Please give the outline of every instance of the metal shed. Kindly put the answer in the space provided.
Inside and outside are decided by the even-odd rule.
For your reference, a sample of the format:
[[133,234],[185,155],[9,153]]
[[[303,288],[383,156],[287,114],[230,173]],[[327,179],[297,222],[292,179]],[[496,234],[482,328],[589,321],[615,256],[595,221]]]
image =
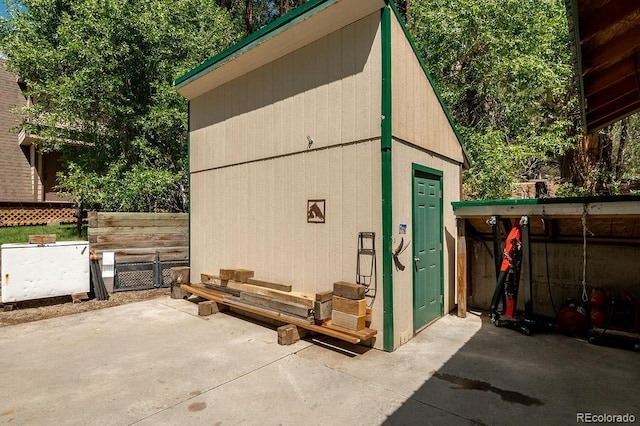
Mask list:
[[[374,346],[390,351],[412,338],[416,332],[454,307],[456,224],[451,202],[461,199],[461,170],[467,162],[459,135],[393,3],[381,0],[312,0],[175,80],[176,89],[189,100],[191,201],[190,210],[190,253],[192,277],[221,268],[249,268],[266,279],[293,284],[294,290],[310,294],[331,290],[335,281],[356,281],[360,232],[374,233],[377,288],[372,304],[372,327],[380,331]],[[394,252],[401,244],[406,251],[399,250],[394,264]]]

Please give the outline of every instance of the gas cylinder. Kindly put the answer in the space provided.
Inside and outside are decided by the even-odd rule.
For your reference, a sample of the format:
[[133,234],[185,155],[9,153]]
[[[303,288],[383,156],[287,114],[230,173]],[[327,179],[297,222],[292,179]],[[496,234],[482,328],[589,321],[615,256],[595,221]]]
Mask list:
[[604,310],[604,309],[608,302],[608,296],[606,292],[602,289],[594,288],[591,293],[590,300],[591,307],[597,310]]
[[590,316],[591,323],[593,327],[603,328],[606,326],[607,322],[607,316],[605,312],[596,309],[592,309]]
[[558,328],[560,332],[572,335],[580,335],[586,333],[588,326],[586,317],[584,313],[578,311],[578,309],[575,304],[569,303],[560,309],[558,316]]

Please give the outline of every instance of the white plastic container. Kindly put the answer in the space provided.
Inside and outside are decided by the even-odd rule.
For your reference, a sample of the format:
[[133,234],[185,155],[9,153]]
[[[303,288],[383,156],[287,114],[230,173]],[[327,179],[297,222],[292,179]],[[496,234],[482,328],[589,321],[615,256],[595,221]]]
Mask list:
[[59,296],[90,291],[90,277],[89,246],[87,241],[69,241],[41,245],[33,244],[5,244],[1,245],[2,269],[2,302],[5,303]]

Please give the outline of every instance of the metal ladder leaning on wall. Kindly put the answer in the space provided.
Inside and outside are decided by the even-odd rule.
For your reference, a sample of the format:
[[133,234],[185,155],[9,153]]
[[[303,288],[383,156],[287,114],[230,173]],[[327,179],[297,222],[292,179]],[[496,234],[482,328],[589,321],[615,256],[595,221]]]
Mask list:
[[376,260],[375,237],[375,232],[359,232],[358,239],[357,262],[356,279],[356,283],[365,286],[365,295],[369,300],[367,305],[372,306],[376,294],[377,286],[377,269]]

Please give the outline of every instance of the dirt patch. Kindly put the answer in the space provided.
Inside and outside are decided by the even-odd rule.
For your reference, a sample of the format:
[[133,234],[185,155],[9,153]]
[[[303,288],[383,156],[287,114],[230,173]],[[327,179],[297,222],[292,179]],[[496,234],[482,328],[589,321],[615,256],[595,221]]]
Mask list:
[[8,326],[62,316],[101,309],[110,307],[168,296],[171,291],[167,288],[149,290],[120,292],[111,294],[109,300],[103,301],[93,299],[87,300],[77,303],[73,303],[70,296],[59,297],[19,302],[13,305],[13,310],[9,311],[0,311],[0,327]]

